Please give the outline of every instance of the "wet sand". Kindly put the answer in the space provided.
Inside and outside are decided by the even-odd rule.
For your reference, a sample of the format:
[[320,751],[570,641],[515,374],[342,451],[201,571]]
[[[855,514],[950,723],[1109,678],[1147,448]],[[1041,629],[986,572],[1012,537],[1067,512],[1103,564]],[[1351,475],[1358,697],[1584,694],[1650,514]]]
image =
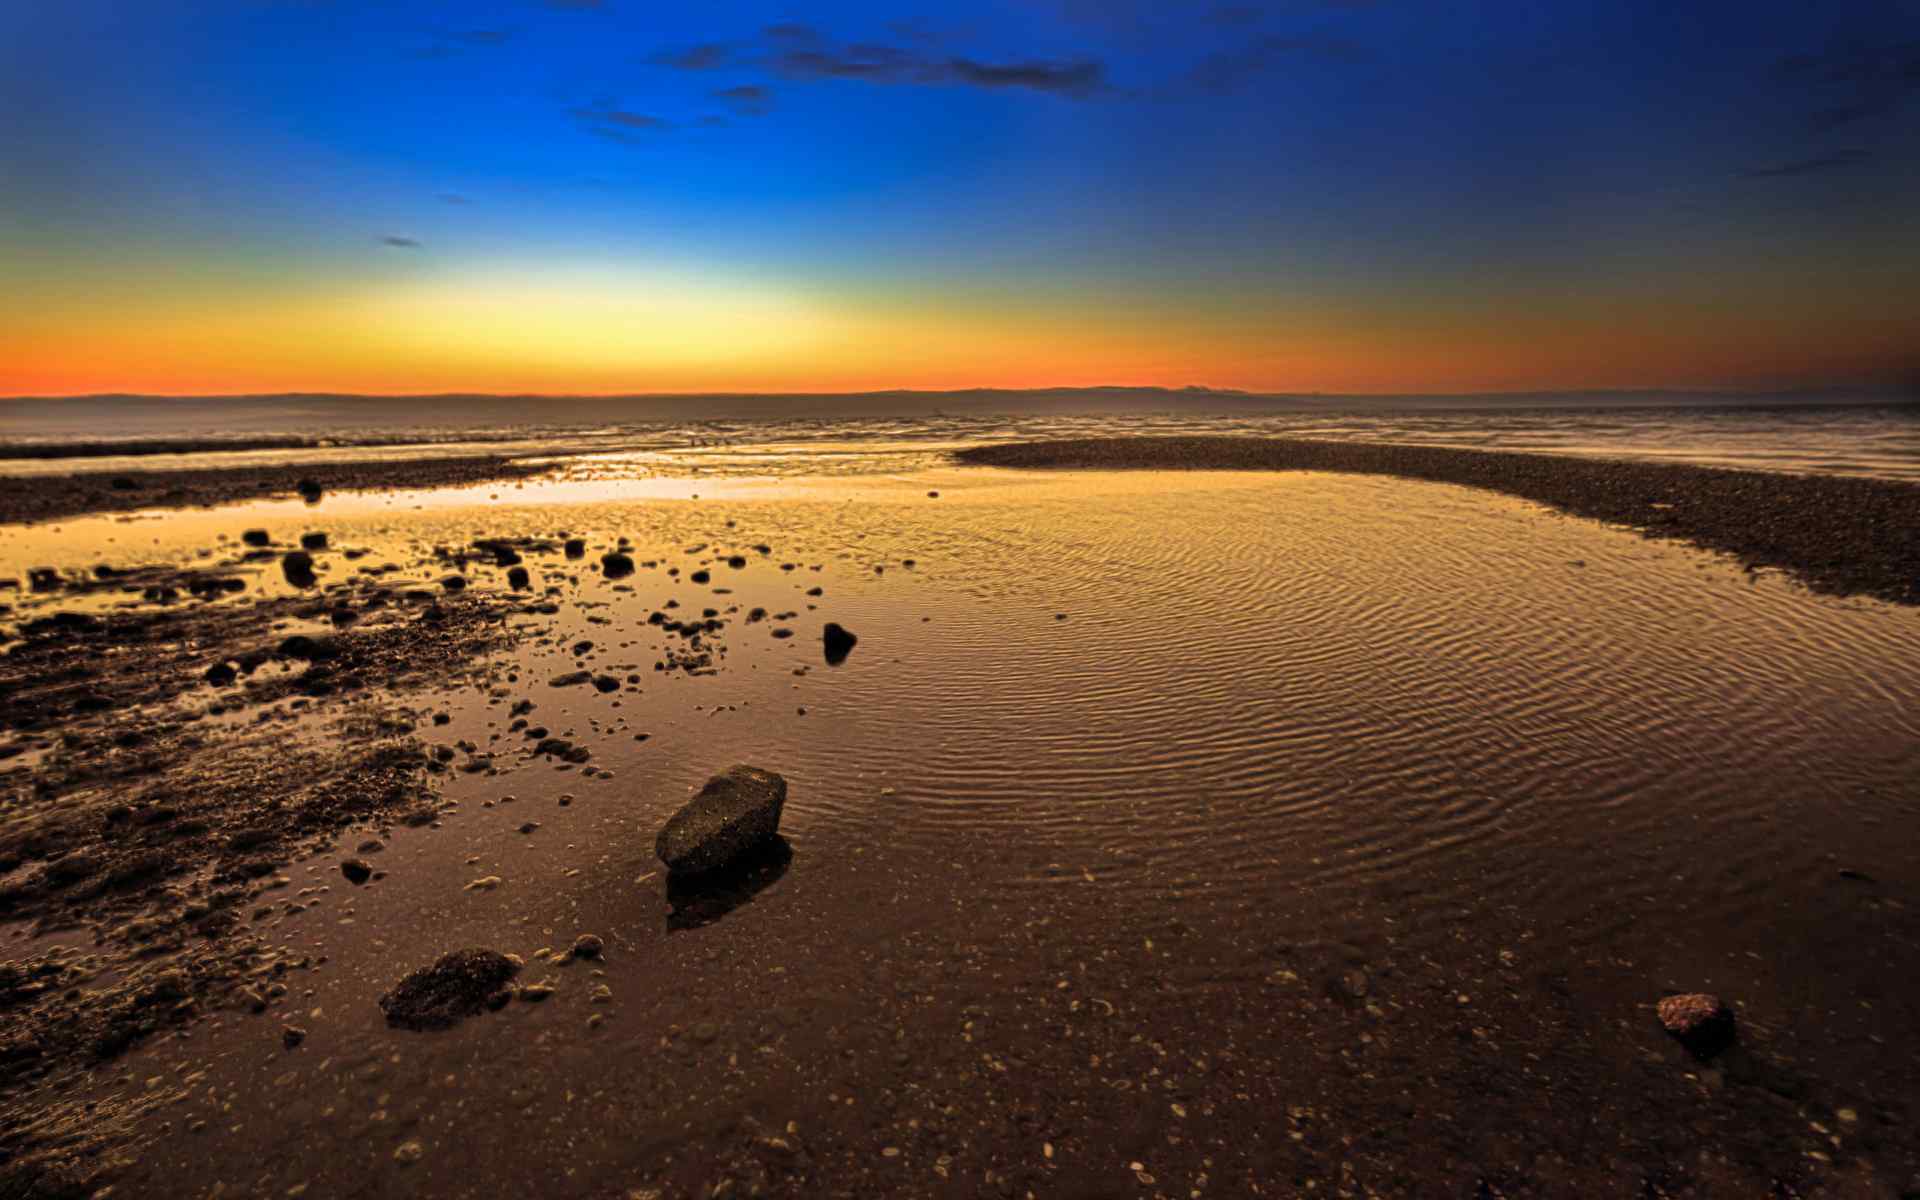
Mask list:
[[1678,464],[1651,464],[1534,454],[1290,439],[1201,437],[1104,439],[1009,444],[965,449],[955,456],[966,464],[1037,469],[1306,470],[1380,474],[1488,489],[1546,504],[1562,511],[1729,553],[1751,567],[1788,570],[1815,590],[1840,595],[1866,595],[1900,604],[1920,604],[1920,487],[1891,481],[1737,471]]
[[[881,481],[687,487],[638,495],[621,484],[450,489],[421,511],[374,493],[9,531],[50,578],[14,594],[0,670],[0,905],[4,905],[1,1179],[20,1194],[606,1196],[1898,1196],[1920,1165],[1911,1038],[1919,1022],[1913,779],[1920,774],[1920,630],[1910,609],[1811,595],[1670,542],[1649,542],[1483,491],[1361,476],[1097,472],[1047,475],[964,467]],[[735,760],[779,770],[792,784],[782,846],[732,878],[679,890],[653,860],[654,833],[692,789]],[[514,999],[436,1032],[389,1026],[379,1002],[406,974],[469,946],[519,956]],[[1703,1063],[1660,1030],[1655,1001],[1694,989],[1721,993],[1740,1021],[1736,1046]],[[282,569],[307,532],[327,532],[304,583]],[[829,620],[861,636],[837,667],[822,654]]]

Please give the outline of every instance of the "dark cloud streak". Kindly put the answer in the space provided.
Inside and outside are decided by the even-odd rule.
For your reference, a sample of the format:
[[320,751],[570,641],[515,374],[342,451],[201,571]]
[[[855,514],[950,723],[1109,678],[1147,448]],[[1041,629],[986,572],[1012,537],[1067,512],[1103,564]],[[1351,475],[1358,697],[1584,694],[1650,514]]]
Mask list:
[[1802,176],[1861,166],[1873,161],[1874,155],[1864,150],[1850,149],[1775,165],[1744,170],[1738,173],[1742,178],[1781,178]]

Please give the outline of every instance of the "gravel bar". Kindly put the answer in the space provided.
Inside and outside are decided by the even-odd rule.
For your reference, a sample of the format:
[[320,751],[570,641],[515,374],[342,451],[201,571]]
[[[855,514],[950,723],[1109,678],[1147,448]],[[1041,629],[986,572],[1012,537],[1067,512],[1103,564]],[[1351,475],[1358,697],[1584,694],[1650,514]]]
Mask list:
[[1732,555],[1752,569],[1773,568],[1789,572],[1814,591],[1843,596],[1863,595],[1902,605],[1920,605],[1920,484],[1860,478],[1743,471],[1698,466],[1392,444],[1218,436],[1043,441],[969,448],[955,454],[961,464],[1039,469],[1308,470],[1386,475],[1488,489],[1548,505],[1574,515],[1637,529],[1647,536],[1678,539]]

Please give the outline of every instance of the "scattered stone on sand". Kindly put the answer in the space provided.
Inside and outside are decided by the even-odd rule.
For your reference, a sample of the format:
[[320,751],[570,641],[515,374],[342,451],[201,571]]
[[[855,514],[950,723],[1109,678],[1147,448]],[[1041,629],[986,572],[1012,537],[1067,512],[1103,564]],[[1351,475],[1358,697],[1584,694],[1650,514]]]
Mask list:
[[444,1029],[482,1010],[490,997],[518,972],[518,965],[506,955],[487,949],[465,949],[446,954],[430,966],[412,972],[378,1000],[390,1026],[418,1030]]
[[836,623],[828,622],[823,629],[823,639],[826,662],[830,665],[838,665],[844,662],[858,641],[858,637]]
[[304,551],[290,551],[281,560],[282,571],[287,581],[297,587],[312,587],[316,581],[312,556]]
[[570,559],[577,559],[585,556],[586,546],[585,540],[580,538],[570,538],[565,541],[564,546],[565,556]]
[[587,683],[592,679],[592,673],[584,669],[555,676],[550,682],[550,686],[557,687],[569,687]]
[[692,572],[689,576],[689,580],[694,583],[699,584],[704,584],[710,581],[710,573],[706,570],[702,569]]
[[553,984],[545,980],[522,986],[519,990],[519,998],[525,1002],[537,1002],[542,1001],[554,994],[557,989]]
[[269,532],[263,529],[251,529],[243,532],[241,536],[242,542],[249,546],[258,548],[267,546],[270,541]]
[[634,574],[634,560],[627,554],[616,551],[603,555],[601,561],[604,574],[608,579],[621,578]]
[[786,780],[776,773],[743,764],[734,766],[708,780],[700,792],[665,824],[656,839],[656,854],[673,874],[697,874],[717,869],[776,836],[787,791]]
[[291,1050],[303,1043],[307,1036],[307,1030],[298,1026],[288,1025],[283,1027],[282,1040],[285,1048]]
[[578,936],[572,947],[572,955],[577,958],[596,959],[600,957],[604,950],[604,941],[597,935],[589,933]]
[[474,880],[465,885],[465,891],[489,891],[498,888],[503,882],[502,877],[497,875],[487,875]]
[[326,549],[328,545],[328,534],[322,531],[311,531],[303,534],[300,539],[302,548],[310,551]]
[[355,858],[343,861],[341,865],[342,874],[348,881],[356,885],[364,884],[370,879],[373,873],[372,865],[363,860]]
[[530,585],[530,576],[528,570],[522,566],[514,566],[507,572],[508,585],[514,590],[527,590]]
[[1703,993],[1672,995],[1657,1002],[1657,1015],[1664,1029],[1694,1055],[1703,1060],[1714,1056],[1732,1044],[1736,1032],[1734,1014],[1717,996]]

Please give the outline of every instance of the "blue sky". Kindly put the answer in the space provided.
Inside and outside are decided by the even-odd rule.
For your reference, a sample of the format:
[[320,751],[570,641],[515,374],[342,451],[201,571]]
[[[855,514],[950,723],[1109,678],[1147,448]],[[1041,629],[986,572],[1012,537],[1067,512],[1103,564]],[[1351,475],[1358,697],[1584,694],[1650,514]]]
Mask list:
[[[378,4],[336,0],[70,0],[50,6],[10,0],[0,12],[0,275],[24,360],[0,390],[277,386],[297,379],[477,388],[516,362],[538,379],[598,389],[1174,382],[1343,390],[1792,382],[1908,369],[1920,207],[1920,0],[1775,3],[1104,2],[660,5],[632,0],[486,0]],[[483,327],[507,330],[520,292],[544,306],[587,295],[573,326],[611,340],[638,314],[658,314],[693,351],[610,356],[565,337],[528,335],[517,361],[463,347],[432,307],[451,294],[492,296]],[[336,362],[287,343],[316,322],[340,344]],[[1562,347],[1533,328],[1550,316],[1569,332]]]

